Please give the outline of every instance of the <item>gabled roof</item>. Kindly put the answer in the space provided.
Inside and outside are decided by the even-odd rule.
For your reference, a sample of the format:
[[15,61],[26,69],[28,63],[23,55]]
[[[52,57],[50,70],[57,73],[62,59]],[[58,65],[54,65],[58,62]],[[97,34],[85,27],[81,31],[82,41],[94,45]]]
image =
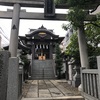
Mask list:
[[37,29],[30,29],[30,34],[26,34],[26,37],[32,37],[38,33],[40,32],[44,32],[55,38],[58,38],[59,36],[60,35],[55,35],[53,32],[53,30],[46,29],[43,25]]

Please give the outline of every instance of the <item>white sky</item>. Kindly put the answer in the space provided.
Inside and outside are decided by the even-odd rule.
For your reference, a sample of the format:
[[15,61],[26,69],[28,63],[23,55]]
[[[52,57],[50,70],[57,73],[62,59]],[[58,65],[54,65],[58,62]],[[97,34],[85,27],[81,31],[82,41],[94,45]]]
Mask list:
[[[67,32],[62,29],[62,25],[63,23],[68,24],[68,22],[66,21],[52,21],[48,20],[50,21],[44,20],[20,20],[19,35],[23,36],[28,33],[29,29],[36,29],[40,27],[42,26],[40,25],[42,25],[48,29],[53,29],[55,34],[59,35],[60,36],[65,36],[66,33]],[[9,43],[9,42],[6,38],[10,39],[10,35],[11,27],[12,20],[10,19],[0,19],[0,28],[2,28],[4,32],[2,32],[4,36],[1,35],[1,31],[0,34],[2,37],[2,43],[4,46],[4,44],[8,45]],[[44,9],[37,8],[39,9],[35,8],[26,8],[28,9],[24,8],[20,8],[22,9],[26,9],[27,12],[39,12],[43,13],[44,11]],[[4,7],[6,6],[0,6],[0,11],[6,11],[8,9],[14,9],[11,7],[6,7],[8,6]],[[67,10],[64,10],[58,9],[57,8],[56,13],[62,13],[67,14]],[[100,5],[97,10],[100,11]],[[95,15],[95,12],[94,13]]]
[[[43,20],[20,20],[19,35],[23,36],[28,33],[29,29],[36,29],[42,26],[42,25],[48,29],[53,29],[54,30],[54,34],[56,34],[60,36],[65,36],[66,32],[66,31],[62,29],[62,25],[63,23],[67,24],[69,22],[65,21],[57,21]],[[10,19],[0,19],[0,26],[3,30],[4,32],[5,38],[6,36],[9,40],[10,39],[10,35],[11,27],[12,20]],[[44,10],[43,9],[31,8],[26,8],[28,9],[24,8],[20,8],[22,9],[26,9],[27,12],[41,12],[41,14]],[[12,9],[12,7],[10,7],[0,6],[0,11],[6,11],[8,9]],[[8,40],[4,38],[4,36],[2,36],[2,44],[9,44]],[[58,12],[63,13],[67,13],[67,10],[62,10],[58,9],[57,11],[56,9],[56,13],[60,13]]]

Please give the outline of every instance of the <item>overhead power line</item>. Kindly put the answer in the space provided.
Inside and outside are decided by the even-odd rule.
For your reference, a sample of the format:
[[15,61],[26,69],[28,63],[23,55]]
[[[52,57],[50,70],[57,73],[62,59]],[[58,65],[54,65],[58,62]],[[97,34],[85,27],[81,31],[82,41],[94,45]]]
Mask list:
[[7,38],[5,33],[1,27],[0,28],[0,33],[9,43],[9,39]]

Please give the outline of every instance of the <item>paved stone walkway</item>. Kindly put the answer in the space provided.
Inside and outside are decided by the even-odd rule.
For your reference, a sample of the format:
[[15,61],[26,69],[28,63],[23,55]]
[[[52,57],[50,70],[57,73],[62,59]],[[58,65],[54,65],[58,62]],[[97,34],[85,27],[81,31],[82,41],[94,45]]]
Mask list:
[[[40,97],[40,100],[42,100],[42,98],[49,98],[48,100],[53,98],[57,98],[61,97],[59,98],[63,97],[62,98],[70,96],[74,96],[81,97],[80,92],[76,89],[78,88],[74,88],[68,84],[67,85],[67,81],[65,80],[31,80],[27,81],[23,86],[23,96],[22,100],[34,100],[31,98],[39,99]],[[61,100],[60,98],[59,100]],[[30,98],[32,99],[29,99]]]

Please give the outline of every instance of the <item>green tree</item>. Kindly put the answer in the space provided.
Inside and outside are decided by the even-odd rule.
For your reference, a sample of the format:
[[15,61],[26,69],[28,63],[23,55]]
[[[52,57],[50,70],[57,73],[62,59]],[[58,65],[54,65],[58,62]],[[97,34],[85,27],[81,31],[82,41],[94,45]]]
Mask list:
[[89,12],[86,8],[86,6],[88,6],[93,4],[96,2],[93,0],[56,0],[54,1],[58,4],[68,4],[65,6],[69,6],[69,10],[67,16],[67,20],[69,20],[72,26],[76,28],[80,27],[82,22],[83,22],[86,17],[87,16]]
[[[96,61],[96,56],[100,55],[100,47],[98,46],[100,43],[100,29],[99,24],[100,26],[99,22],[100,24],[100,20],[96,21],[92,23],[89,23],[85,25],[85,33],[87,41],[88,50],[88,54],[89,58],[90,68],[97,68]],[[78,44],[78,40],[77,33],[74,33],[71,37],[70,43],[66,49],[66,52],[65,52],[68,57],[73,60],[73,63],[78,64],[80,64],[79,49]]]
[[28,79],[28,74],[30,62],[28,58],[27,57],[27,53],[24,51],[22,51],[20,55],[20,58],[23,65],[24,73],[24,80]]
[[61,73],[63,65],[63,58],[61,56],[61,50],[58,44],[56,44],[56,58],[55,56],[56,69],[57,75],[60,80],[61,77]]
[[[67,19],[69,20],[72,27],[74,27],[74,29],[80,28],[82,26],[85,19],[88,14],[89,16],[89,10],[85,8],[89,7],[89,5],[91,5],[95,4],[95,1],[93,0],[66,0],[66,2],[68,6],[69,5],[70,6],[69,11],[67,15]],[[95,59],[94,61],[92,60],[96,58],[94,57],[98,55],[99,55],[100,51],[99,46],[98,48],[98,43],[100,43],[99,40],[100,42],[99,33],[100,35],[99,31],[100,33],[100,22],[90,22],[86,25],[88,26],[85,26],[85,31],[84,35],[86,32],[87,38],[88,49],[90,61],[91,62],[94,62],[89,64],[91,64],[95,64]],[[76,49],[72,49],[74,48],[73,45],[75,45],[76,42],[73,42],[74,38],[73,39],[72,37],[71,42],[66,51],[67,55],[70,54],[68,55],[73,56],[70,58],[74,58],[74,59],[76,63],[77,60],[75,60],[77,58],[78,50]],[[59,4],[64,1],[65,1],[65,0],[57,0]],[[64,26],[63,27],[65,29],[69,29]],[[98,15],[99,20],[100,19],[100,15]],[[98,26],[99,28],[97,28]],[[92,25],[89,25],[90,24]]]
[[53,1],[57,4],[65,4],[67,0],[55,0]]
[[99,48],[100,40],[100,20],[96,20],[98,21],[91,22],[85,25],[85,30],[86,36],[88,47],[88,51],[90,66],[92,68],[96,68],[97,67],[96,56],[100,55],[100,46]]
[[75,33],[71,36],[70,40],[70,43],[67,47],[65,52],[65,56],[66,54],[68,58],[67,59],[71,58],[70,59],[70,61],[77,65],[80,65],[80,60],[79,51],[78,40],[77,33]]
[[98,48],[98,44],[100,43],[100,20],[98,20],[93,22],[87,23],[86,22],[85,29],[85,30],[87,37],[88,44],[92,45],[94,48]]

